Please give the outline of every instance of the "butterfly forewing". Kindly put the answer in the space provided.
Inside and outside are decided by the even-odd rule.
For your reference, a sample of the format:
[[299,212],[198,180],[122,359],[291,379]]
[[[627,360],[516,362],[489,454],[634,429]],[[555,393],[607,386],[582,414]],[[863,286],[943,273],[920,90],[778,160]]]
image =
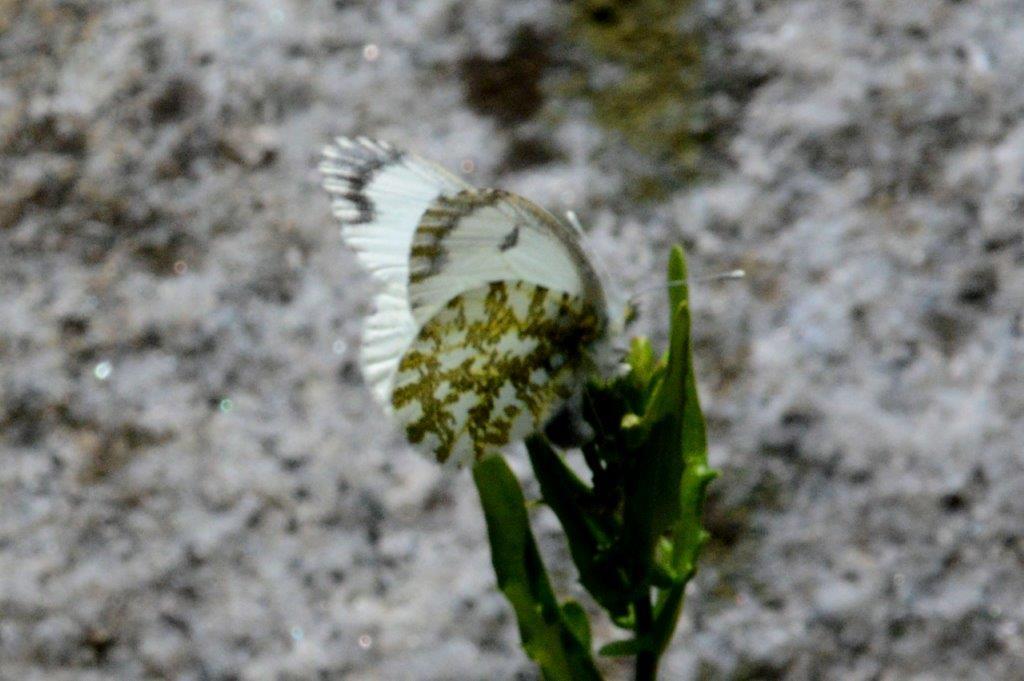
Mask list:
[[374,278],[384,283],[374,300],[374,313],[366,320],[361,361],[364,377],[379,402],[387,406],[399,360],[415,337],[419,327],[413,319],[408,299],[409,251],[415,228],[426,210],[439,196],[458,193],[470,187],[440,167],[413,154],[399,150],[386,143],[362,138],[355,140],[340,138],[326,148],[319,168],[325,187],[332,197],[332,211],[341,223],[343,238]]
[[414,234],[410,256],[410,301],[415,319],[421,324],[455,294],[494,281],[524,281],[586,298],[594,302],[596,310],[603,308],[603,292],[577,241],[576,235],[547,212],[521,197],[499,190],[463,190],[457,194],[438,197],[426,210]]

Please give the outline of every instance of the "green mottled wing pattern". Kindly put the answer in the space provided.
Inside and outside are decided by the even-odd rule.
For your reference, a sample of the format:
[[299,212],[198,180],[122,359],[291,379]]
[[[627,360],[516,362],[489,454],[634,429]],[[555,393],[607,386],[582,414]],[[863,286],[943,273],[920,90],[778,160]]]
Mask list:
[[586,359],[584,350],[600,333],[600,319],[580,297],[519,281],[494,283],[462,293],[451,300],[424,326],[401,362],[391,403],[399,420],[404,423],[409,440],[433,452],[439,461],[461,463],[478,458],[540,428],[551,415],[552,409],[572,394]]

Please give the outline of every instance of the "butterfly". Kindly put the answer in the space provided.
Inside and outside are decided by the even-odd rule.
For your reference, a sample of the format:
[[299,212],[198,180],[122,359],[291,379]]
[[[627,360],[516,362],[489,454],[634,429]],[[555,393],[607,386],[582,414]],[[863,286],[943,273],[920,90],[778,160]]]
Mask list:
[[477,460],[540,429],[577,390],[604,350],[613,323],[602,278],[585,252],[580,231],[521,196],[498,189],[477,189],[439,166],[388,143],[362,138],[339,138],[325,148],[319,169],[343,238],[380,286],[374,298],[374,311],[365,322],[361,352],[361,371],[376,400],[403,426],[408,440],[440,461],[460,465]]

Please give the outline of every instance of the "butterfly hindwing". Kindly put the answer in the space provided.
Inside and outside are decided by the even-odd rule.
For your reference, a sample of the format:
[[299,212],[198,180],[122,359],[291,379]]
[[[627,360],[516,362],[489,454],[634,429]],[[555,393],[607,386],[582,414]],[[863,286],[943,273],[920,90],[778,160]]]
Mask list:
[[519,281],[496,282],[462,293],[451,300],[426,323],[401,361],[391,402],[397,419],[405,428],[409,440],[432,453],[439,461],[461,463],[476,459],[536,430],[575,389],[580,369],[587,360],[585,348],[600,333],[600,321],[592,308],[578,296]]

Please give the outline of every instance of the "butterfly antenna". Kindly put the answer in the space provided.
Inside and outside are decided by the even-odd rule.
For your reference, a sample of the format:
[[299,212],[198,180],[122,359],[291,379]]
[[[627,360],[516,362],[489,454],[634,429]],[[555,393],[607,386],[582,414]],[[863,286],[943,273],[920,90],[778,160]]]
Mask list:
[[631,295],[629,299],[630,304],[636,303],[639,297],[655,291],[659,291],[665,288],[673,288],[685,286],[691,283],[700,284],[721,281],[726,281],[739,280],[745,278],[746,272],[742,268],[729,271],[695,278],[691,281],[683,280],[672,280],[663,285],[659,284],[642,289]]
[[705,283],[719,281],[724,281],[739,280],[746,277],[746,272],[742,269],[736,269],[716,274],[703,276],[695,279],[693,283]]

